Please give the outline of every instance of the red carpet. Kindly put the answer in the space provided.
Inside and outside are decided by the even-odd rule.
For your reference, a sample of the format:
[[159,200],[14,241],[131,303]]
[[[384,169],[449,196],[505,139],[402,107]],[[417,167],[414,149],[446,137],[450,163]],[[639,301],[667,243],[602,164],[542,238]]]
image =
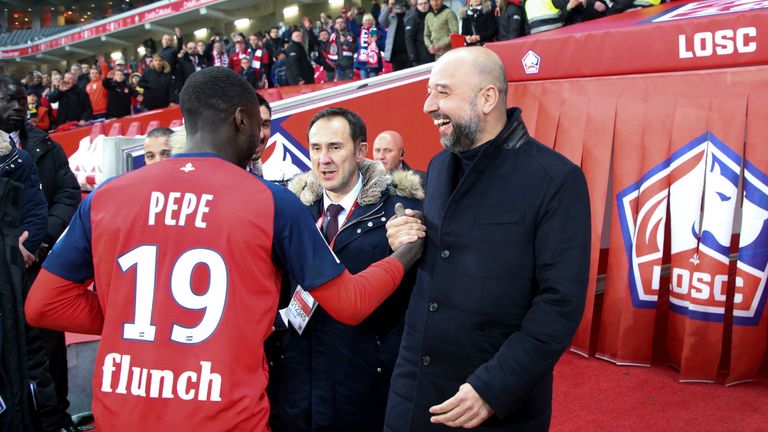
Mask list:
[[692,431],[699,432],[768,432],[768,380],[765,373],[756,381],[727,387],[721,384],[677,383],[678,373],[672,367],[657,365],[649,368],[616,366],[611,363],[594,358],[587,359],[569,352],[562,357],[555,370],[555,378],[551,432],[583,432],[587,431],[632,432]]

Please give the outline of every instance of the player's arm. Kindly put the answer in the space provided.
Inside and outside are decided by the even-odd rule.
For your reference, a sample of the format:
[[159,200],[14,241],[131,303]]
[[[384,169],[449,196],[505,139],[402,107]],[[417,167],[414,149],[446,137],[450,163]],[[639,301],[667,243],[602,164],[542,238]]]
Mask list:
[[88,289],[89,283],[94,275],[91,250],[90,212],[92,197],[98,192],[94,192],[83,201],[75,213],[69,227],[55,245],[44,263],[43,268],[31,288],[26,301],[25,310],[27,320],[32,326],[79,333],[100,334],[103,323],[103,315],[97,295]]
[[88,285],[69,281],[54,274],[42,268],[31,289],[25,304],[25,311],[27,320],[30,325],[35,327],[86,334],[101,334],[104,318],[97,294],[88,289]]
[[345,270],[337,277],[311,291],[312,295],[318,302],[334,319],[348,325],[357,325],[368,316],[392,294],[399,285],[405,273],[418,259],[421,255],[424,240],[420,239],[416,242],[405,245],[392,255],[371,265],[365,270],[354,275]]
[[286,191],[273,190],[276,206],[274,240],[273,248],[275,260],[283,266],[295,281],[311,294],[334,319],[348,325],[357,325],[374,311],[399,285],[406,271],[419,259],[423,246],[423,240],[403,246],[391,256],[374,263],[362,272],[352,275],[343,267],[329,248],[310,216],[296,197]]

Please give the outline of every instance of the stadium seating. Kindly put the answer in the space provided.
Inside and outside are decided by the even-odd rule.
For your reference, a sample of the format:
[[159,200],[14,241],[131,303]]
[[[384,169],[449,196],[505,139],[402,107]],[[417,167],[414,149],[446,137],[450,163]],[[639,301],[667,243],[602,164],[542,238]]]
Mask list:
[[45,27],[40,29],[32,29],[16,30],[6,33],[0,34],[0,46],[14,46],[33,42],[60,33],[79,27],[77,24],[69,24],[71,25]]

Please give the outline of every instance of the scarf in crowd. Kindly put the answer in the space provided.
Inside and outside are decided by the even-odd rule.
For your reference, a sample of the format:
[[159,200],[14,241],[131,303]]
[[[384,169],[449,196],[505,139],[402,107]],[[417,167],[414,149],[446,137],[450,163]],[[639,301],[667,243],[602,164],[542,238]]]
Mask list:
[[249,47],[248,52],[248,56],[251,62],[251,67],[256,70],[260,72],[263,56],[263,52],[262,48],[258,48],[254,49]]
[[214,62],[214,66],[228,67],[229,65],[229,59],[226,53],[224,52],[218,53],[214,52],[213,54]]
[[366,58],[367,58],[367,68],[379,68],[380,52],[379,47],[375,42],[369,46]]
[[360,31],[359,43],[359,47],[356,59],[358,63],[368,63],[368,50],[370,42],[370,32],[373,27],[370,28],[362,27]]
[[333,32],[330,37],[329,42],[328,49],[327,58],[333,62],[338,61],[338,53],[337,36],[340,34],[337,32]]

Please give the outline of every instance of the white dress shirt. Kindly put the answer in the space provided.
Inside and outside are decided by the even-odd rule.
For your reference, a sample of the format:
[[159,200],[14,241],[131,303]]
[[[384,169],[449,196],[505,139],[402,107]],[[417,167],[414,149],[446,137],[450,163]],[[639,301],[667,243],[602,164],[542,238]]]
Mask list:
[[323,197],[323,206],[324,212],[323,229],[324,231],[328,220],[328,206],[332,204],[340,204],[343,208],[338,217],[339,229],[343,226],[347,216],[352,208],[362,189],[363,183],[363,178],[362,174],[359,174],[357,183],[353,189],[338,203],[333,202],[325,191]]

